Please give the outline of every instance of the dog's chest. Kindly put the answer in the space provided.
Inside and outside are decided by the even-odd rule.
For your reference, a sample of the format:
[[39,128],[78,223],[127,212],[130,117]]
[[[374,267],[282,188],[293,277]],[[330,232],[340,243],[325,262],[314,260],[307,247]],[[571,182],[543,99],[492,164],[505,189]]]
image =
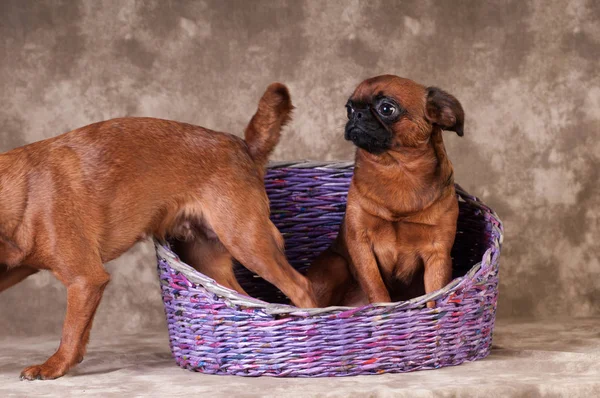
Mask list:
[[377,232],[372,237],[373,250],[381,272],[385,280],[399,279],[408,282],[414,273],[422,264],[422,253],[429,243],[427,230],[428,226],[409,223],[395,222],[392,222],[381,225]]

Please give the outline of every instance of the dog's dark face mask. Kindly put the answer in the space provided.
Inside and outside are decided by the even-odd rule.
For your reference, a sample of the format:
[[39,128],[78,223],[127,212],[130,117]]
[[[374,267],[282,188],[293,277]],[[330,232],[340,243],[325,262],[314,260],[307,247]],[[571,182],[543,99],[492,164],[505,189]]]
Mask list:
[[357,101],[350,99],[346,105],[348,120],[345,129],[345,139],[353,142],[356,146],[374,154],[380,154],[390,149],[394,135],[392,128],[393,123],[402,115],[403,110],[394,99],[383,95],[379,95],[370,100],[364,101]]

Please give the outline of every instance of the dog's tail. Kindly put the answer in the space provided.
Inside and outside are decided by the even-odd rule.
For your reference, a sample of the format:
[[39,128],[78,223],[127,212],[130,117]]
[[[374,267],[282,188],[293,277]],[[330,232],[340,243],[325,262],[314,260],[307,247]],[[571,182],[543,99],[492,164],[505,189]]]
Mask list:
[[258,108],[245,130],[245,140],[248,146],[250,154],[257,166],[262,170],[267,164],[269,155],[270,155],[279,141],[282,127],[291,120],[291,113],[294,108],[292,104],[290,95],[286,86],[280,83],[271,83],[265,92],[259,102]]

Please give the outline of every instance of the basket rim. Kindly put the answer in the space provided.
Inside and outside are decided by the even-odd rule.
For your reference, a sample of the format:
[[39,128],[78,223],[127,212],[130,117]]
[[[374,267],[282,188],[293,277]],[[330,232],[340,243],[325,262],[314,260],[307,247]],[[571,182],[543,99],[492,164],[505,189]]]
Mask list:
[[[269,315],[280,315],[284,314],[308,316],[326,313],[352,310],[357,311],[375,307],[389,307],[400,308],[423,304],[429,301],[436,300],[457,289],[467,281],[472,279],[481,269],[483,264],[489,264],[492,260],[492,248],[500,249],[503,242],[504,235],[502,222],[494,211],[476,197],[469,194],[459,185],[455,183],[455,187],[460,199],[488,213],[498,223],[492,223],[492,228],[496,230],[499,238],[492,241],[492,247],[488,248],[482,256],[482,260],[473,265],[465,275],[454,279],[442,289],[405,301],[386,303],[374,303],[361,307],[333,306],[321,308],[300,308],[287,304],[271,303],[241,294],[234,290],[221,286],[214,280],[181,261],[177,255],[168,248],[168,244],[153,238],[157,256],[167,259],[169,267],[183,274],[190,282],[201,286],[209,292],[223,298],[228,305],[245,307],[262,310]],[[299,161],[269,162],[268,169],[297,168],[347,169],[353,167],[354,162],[346,161],[318,161],[303,160]]]

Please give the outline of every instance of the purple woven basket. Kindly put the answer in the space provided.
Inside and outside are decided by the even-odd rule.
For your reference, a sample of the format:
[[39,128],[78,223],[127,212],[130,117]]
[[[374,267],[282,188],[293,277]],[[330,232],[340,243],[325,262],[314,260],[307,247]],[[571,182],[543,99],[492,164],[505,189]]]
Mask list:
[[[454,280],[442,290],[404,302],[370,305],[358,308],[336,307],[317,309],[301,309],[285,304],[287,300],[276,288],[238,265],[236,275],[241,285],[253,298],[241,295],[224,287],[180,261],[167,246],[156,242],[159,273],[173,356],[179,366],[201,373],[252,376],[312,377],[360,375],[405,372],[460,364],[487,356],[491,348],[497,298],[499,256],[503,233],[502,223],[491,209],[457,186],[460,210],[456,240],[452,251]],[[328,246],[335,237],[344,212],[347,192],[352,175],[352,163],[299,163],[272,164],[266,177],[266,186],[271,203],[272,219],[285,237],[287,257],[294,267],[304,273],[312,259]],[[428,310],[425,303],[436,299],[437,308]]]

